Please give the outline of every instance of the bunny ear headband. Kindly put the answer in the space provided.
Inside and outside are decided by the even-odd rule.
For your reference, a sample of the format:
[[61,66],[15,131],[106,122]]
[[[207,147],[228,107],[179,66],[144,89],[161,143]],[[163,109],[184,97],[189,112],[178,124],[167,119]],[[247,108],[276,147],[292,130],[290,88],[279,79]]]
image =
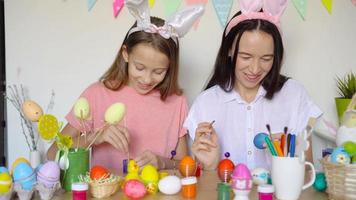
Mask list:
[[[284,11],[287,6],[287,0],[240,0],[240,4],[241,14],[233,18],[229,23],[226,29],[225,36],[229,33],[231,29],[239,23],[246,20],[253,19],[261,19],[266,20],[276,25],[280,32],[280,18]],[[262,8],[263,12],[259,12]]]
[[157,33],[166,39],[172,38],[176,43],[178,42],[177,38],[183,37],[189,30],[197,19],[202,15],[204,11],[204,7],[202,5],[189,7],[177,13],[168,20],[167,20],[163,26],[159,27],[151,23],[150,18],[150,12],[147,0],[126,0],[125,4],[131,14],[136,18],[137,22],[137,26],[131,29],[128,34],[129,35],[135,32],[144,31],[150,33]]

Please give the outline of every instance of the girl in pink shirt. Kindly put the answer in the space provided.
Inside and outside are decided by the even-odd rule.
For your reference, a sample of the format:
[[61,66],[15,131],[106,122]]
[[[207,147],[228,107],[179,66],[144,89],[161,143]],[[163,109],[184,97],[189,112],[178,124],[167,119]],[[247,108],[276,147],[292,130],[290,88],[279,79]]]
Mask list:
[[[187,154],[186,133],[183,123],[187,113],[187,103],[178,84],[178,72],[179,48],[178,37],[183,36],[194,22],[203,12],[202,6],[188,9],[185,13],[186,21],[178,23],[173,20],[166,22],[159,18],[149,16],[147,1],[136,3],[130,0],[125,5],[138,21],[131,27],[126,36],[115,60],[110,68],[104,74],[99,81],[92,84],[80,95],[89,101],[91,115],[90,126],[97,130],[104,126],[104,115],[107,108],[114,103],[119,102],[125,104],[126,110],[123,122],[118,125],[110,125],[95,139],[92,151],[92,165],[99,164],[119,172],[122,168],[122,160],[127,158],[134,159],[140,167],[150,163],[160,169],[171,168],[175,165],[175,160],[171,159],[171,151],[176,150],[175,159],[179,159]],[[72,135],[75,145],[80,133],[80,124],[72,111],[66,117],[68,123],[61,133]],[[48,152],[48,157],[53,159],[57,149],[56,145],[52,145]],[[89,141],[80,140],[80,147],[87,147],[95,137],[88,137]]]

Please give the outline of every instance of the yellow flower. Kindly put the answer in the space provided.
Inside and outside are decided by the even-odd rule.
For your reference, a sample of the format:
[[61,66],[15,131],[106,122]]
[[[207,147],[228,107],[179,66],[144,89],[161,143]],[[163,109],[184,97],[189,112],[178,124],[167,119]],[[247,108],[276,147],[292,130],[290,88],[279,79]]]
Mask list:
[[72,147],[73,141],[71,136],[62,134],[60,133],[58,133],[57,136],[58,136],[57,143],[58,148],[62,150],[64,149],[68,149],[67,150]]

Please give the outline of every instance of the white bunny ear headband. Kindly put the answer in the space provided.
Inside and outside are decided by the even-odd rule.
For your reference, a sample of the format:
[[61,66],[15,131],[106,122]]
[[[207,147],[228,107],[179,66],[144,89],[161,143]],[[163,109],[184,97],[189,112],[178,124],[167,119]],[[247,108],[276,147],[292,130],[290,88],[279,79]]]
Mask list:
[[[225,34],[225,36],[229,33],[231,29],[239,23],[246,20],[253,19],[261,19],[266,20],[276,25],[280,32],[280,18],[284,11],[287,6],[287,0],[239,0],[240,4],[241,14],[235,17],[231,20],[227,26]],[[263,12],[259,12],[262,8]]]
[[178,42],[177,38],[183,37],[189,30],[197,19],[202,15],[204,11],[204,7],[202,5],[189,7],[179,12],[174,15],[168,20],[167,20],[163,26],[159,27],[151,23],[150,16],[149,8],[147,0],[126,0],[125,4],[131,14],[136,18],[137,22],[137,26],[131,29],[128,34],[129,35],[135,32],[144,31],[150,33],[157,33],[166,39],[172,38],[176,43]]

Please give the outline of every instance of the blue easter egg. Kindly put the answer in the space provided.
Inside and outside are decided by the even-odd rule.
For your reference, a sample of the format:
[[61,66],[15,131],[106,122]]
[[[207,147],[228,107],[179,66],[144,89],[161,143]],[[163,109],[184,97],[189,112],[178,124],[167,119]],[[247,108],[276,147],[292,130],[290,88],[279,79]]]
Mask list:
[[334,163],[345,164],[350,164],[351,159],[349,155],[348,155],[343,147],[337,147],[337,149],[336,147],[331,155],[331,159],[330,161]]
[[320,172],[316,174],[315,183],[314,181],[313,188],[318,191],[323,192],[326,190],[327,186],[326,178],[324,173],[322,172]]
[[257,136],[256,134],[253,141],[255,146],[257,147],[255,148],[261,149],[265,149],[266,147],[264,146],[265,142],[265,138],[269,136],[265,133],[261,132],[262,133],[258,133]]
[[9,173],[8,169],[6,167],[2,166],[0,168],[0,173],[7,172],[5,173]]
[[15,168],[13,174],[14,182],[20,183],[22,187],[22,189],[27,190],[31,190],[36,182],[36,174],[32,167],[26,163],[19,163]]

